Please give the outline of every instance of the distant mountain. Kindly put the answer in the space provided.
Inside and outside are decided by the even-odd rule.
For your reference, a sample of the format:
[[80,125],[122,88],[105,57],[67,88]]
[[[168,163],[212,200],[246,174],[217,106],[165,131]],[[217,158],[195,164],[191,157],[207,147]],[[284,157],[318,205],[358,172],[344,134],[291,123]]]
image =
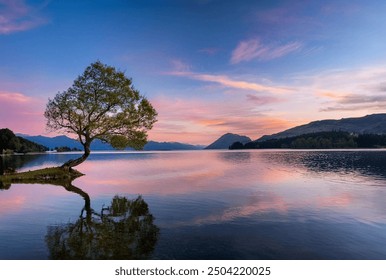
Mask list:
[[[38,143],[47,147],[50,149],[54,149],[56,147],[64,147],[75,148],[83,150],[83,146],[77,140],[64,136],[49,137],[38,135],[40,136],[33,136],[22,134],[17,134],[20,136],[31,141]],[[112,150],[113,148],[109,145],[97,139],[92,142],[91,147],[92,150]]]
[[250,138],[246,136],[242,136],[237,134],[228,133],[223,135],[222,136],[211,144],[206,147],[205,149],[228,149],[230,145],[231,145],[235,142],[240,142],[243,144],[244,144],[251,141],[251,139]]
[[297,136],[304,134],[315,133],[320,132],[337,131],[348,132],[358,134],[386,134],[386,114],[373,114],[371,115],[367,115],[363,117],[353,118],[343,118],[339,120],[323,120],[311,122],[307,124],[299,126],[274,134],[270,135],[266,135],[256,140],[259,142],[268,140],[273,139],[278,139]]
[[[39,135],[40,136],[31,136],[22,134],[18,134],[21,136],[29,140],[40,144],[52,149],[56,147],[67,147],[72,148],[83,149],[82,145],[76,140],[65,136],[48,137]],[[144,146],[144,150],[148,151],[155,150],[198,150],[203,148],[203,146],[186,144],[177,142],[160,142],[150,141]],[[92,142],[91,146],[91,150],[115,150],[109,144],[105,143],[97,139]]]
[[150,141],[144,146],[144,150],[150,151],[151,150],[198,150],[203,149],[203,146],[197,145],[186,144],[177,142],[160,142]]

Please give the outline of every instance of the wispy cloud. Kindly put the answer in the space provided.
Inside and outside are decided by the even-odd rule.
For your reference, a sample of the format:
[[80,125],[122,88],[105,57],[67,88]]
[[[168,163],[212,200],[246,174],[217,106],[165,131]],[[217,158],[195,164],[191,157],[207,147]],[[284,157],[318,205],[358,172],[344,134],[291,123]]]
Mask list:
[[0,91],[0,100],[3,105],[5,102],[20,103],[25,103],[31,100],[31,98],[27,96],[20,93],[8,92]]
[[273,103],[277,103],[282,102],[285,100],[276,97],[274,96],[262,96],[250,94],[247,94],[246,97],[247,101],[257,105],[263,105]]
[[369,110],[384,110],[386,107],[386,95],[370,95],[372,96],[352,94],[354,95],[350,95],[344,96],[338,99],[335,104],[323,108],[320,110],[324,112],[335,111],[346,111]]
[[347,112],[351,114],[364,114],[380,112],[384,112],[386,107],[386,95],[384,95],[385,88],[384,78],[386,74],[386,66],[382,65],[371,66],[354,69],[336,69],[323,72],[314,75],[298,78],[302,85],[299,85],[300,90],[304,92],[313,92],[319,100],[319,110],[322,112]]
[[380,83],[373,86],[372,89],[378,92],[386,92],[386,82],[380,82]]
[[0,0],[0,34],[8,34],[27,30],[32,29],[46,23],[48,20],[39,14],[38,10],[26,4],[26,2],[22,0]]
[[354,104],[373,103],[385,103],[386,101],[386,95],[374,95],[370,96],[356,95],[350,95],[342,98],[339,102],[343,104]]
[[385,83],[386,65],[370,65],[354,69],[333,69],[303,74],[297,73],[281,78],[280,82],[276,80],[260,80],[256,82],[252,76],[233,77],[229,76],[182,71],[171,72],[167,74],[191,79],[208,83],[210,87],[200,87],[200,92],[205,92],[209,95],[193,95],[196,91],[192,88],[186,91],[185,96],[192,95],[203,100],[188,100],[172,101],[172,107],[168,108],[166,104],[160,105],[160,120],[165,120],[170,125],[179,125],[180,129],[176,129],[182,136],[191,134],[198,143],[209,143],[198,140],[218,137],[222,133],[231,132],[243,134],[256,138],[265,134],[271,134],[293,126],[302,124],[319,119],[331,118],[356,117],[368,114],[384,112],[386,107]]
[[261,43],[259,39],[250,39],[252,40],[241,41],[236,48],[232,53],[231,59],[231,63],[235,64],[246,61],[246,62],[257,59],[258,60],[270,60],[282,57],[291,53],[297,51],[302,48],[303,44],[299,42],[290,42],[286,44],[278,45],[266,45]]
[[195,80],[216,83],[222,86],[230,88],[234,88],[244,90],[248,90],[258,92],[263,92],[277,94],[281,94],[288,93],[292,92],[292,89],[288,87],[272,86],[265,85],[257,83],[233,79],[225,75],[221,75],[205,74],[190,72],[176,71],[174,72],[168,72],[167,74],[176,76],[180,76],[189,78]]
[[172,59],[170,62],[174,71],[179,72],[183,72],[190,71],[191,67],[188,63],[185,62],[180,59]]

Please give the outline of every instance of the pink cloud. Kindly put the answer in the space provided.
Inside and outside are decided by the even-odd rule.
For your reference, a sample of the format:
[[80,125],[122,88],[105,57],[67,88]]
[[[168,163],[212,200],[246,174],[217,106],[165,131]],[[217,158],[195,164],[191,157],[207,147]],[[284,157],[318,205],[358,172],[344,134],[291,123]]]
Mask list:
[[149,134],[149,139],[160,141],[177,141],[186,142],[194,144],[209,144],[223,134],[230,132],[245,135],[255,139],[265,134],[272,133],[291,127],[293,124],[286,120],[267,116],[256,111],[256,105],[252,102],[246,102],[236,97],[232,97],[225,102],[220,102],[216,100],[207,101],[198,99],[171,99],[167,97],[159,97],[151,101],[158,112],[158,121]]
[[285,56],[298,50],[302,48],[302,44],[299,42],[292,42],[282,45],[265,45],[261,43],[259,39],[253,39],[249,40],[240,42],[234,51],[232,52],[231,61],[232,64],[236,64],[245,61],[250,61],[255,59],[262,60],[270,60]]
[[328,118],[357,117],[374,113],[383,113],[386,103],[386,99],[384,95],[384,78],[386,74],[386,65],[370,65],[357,68],[349,69],[341,68],[322,71],[315,74],[293,77],[293,78],[300,86],[292,86],[299,89],[298,92],[311,93],[315,96],[315,111],[318,111],[324,115],[317,116],[313,119],[324,118],[326,113],[328,113]]
[[0,91],[0,128],[8,128],[15,132],[21,133],[32,134],[42,134],[45,130],[45,120],[43,116],[44,104],[38,100],[20,93],[6,92]]
[[231,61],[233,64],[238,63],[242,61],[247,61],[263,56],[263,54],[268,52],[268,48],[262,46],[258,40],[251,40],[247,41],[244,41],[240,42],[236,48],[232,53]]
[[31,98],[22,94],[18,93],[4,92],[0,92],[0,101],[5,102],[12,102],[21,103],[25,103],[31,100]]
[[32,29],[36,27],[46,23],[46,19],[39,15],[37,11],[30,6],[29,6],[22,0],[0,0],[0,34],[8,34],[27,30]]
[[284,101],[284,100],[278,98],[273,96],[260,96],[249,94],[246,95],[248,103],[249,102],[251,102],[257,105],[263,105],[272,103],[276,103]]

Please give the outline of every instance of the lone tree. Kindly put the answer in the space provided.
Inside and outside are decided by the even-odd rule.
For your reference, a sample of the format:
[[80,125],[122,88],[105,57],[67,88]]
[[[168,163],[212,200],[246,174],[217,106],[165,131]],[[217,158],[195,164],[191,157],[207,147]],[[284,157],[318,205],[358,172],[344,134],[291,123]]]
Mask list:
[[147,141],[147,131],[151,129],[156,120],[157,113],[148,100],[144,97],[133,87],[131,79],[126,77],[123,72],[117,70],[113,67],[105,65],[98,61],[86,68],[83,74],[76,79],[71,87],[49,100],[44,114],[47,120],[47,127],[53,131],[58,131],[68,134],[75,134],[84,148],[84,154],[79,158],[64,163],[61,168],[70,169],[86,160],[90,153],[90,145],[93,140],[99,139],[110,144],[115,148],[120,149],[131,147],[138,150],[143,148]]

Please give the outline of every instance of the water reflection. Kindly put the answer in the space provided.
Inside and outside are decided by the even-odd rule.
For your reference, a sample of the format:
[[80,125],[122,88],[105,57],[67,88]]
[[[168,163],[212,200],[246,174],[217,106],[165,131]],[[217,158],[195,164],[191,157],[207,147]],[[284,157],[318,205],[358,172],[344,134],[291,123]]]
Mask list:
[[[63,260],[73,259],[77,260],[84,259],[99,259],[103,260],[112,259],[146,259],[150,258],[158,240],[159,233],[159,229],[154,223],[154,218],[150,211],[147,203],[141,196],[131,199],[124,196],[115,195],[112,199],[109,206],[103,206],[100,212],[95,211],[91,206],[91,200],[89,194],[74,185],[68,181],[60,181],[55,185],[64,187],[66,191],[78,194],[84,199],[84,205],[80,212],[79,218],[74,222],[62,224],[49,225],[46,232],[45,240],[49,254],[49,259],[58,259]],[[10,189],[10,184],[3,189]]]
[[158,238],[159,231],[158,227],[154,225],[154,218],[150,213],[147,203],[140,196],[135,199],[130,200],[125,197],[115,196],[112,200],[110,206],[98,213],[91,209],[88,204],[89,201],[85,200],[85,205],[79,218],[76,222],[62,225],[49,226],[46,237],[46,241],[50,254],[49,259],[99,259],[103,260],[114,259],[148,259],[153,251]]
[[[386,151],[259,151],[226,151],[174,152],[149,154],[112,154],[108,155],[98,154],[80,166],[79,170],[87,175],[75,180],[82,189],[71,184],[60,187],[48,188],[41,185],[32,188],[14,184],[9,191],[0,192],[0,258],[30,257],[29,252],[43,248],[44,252],[32,257],[40,258],[67,259],[151,258],[158,259],[386,259],[386,188],[382,187],[386,182]],[[16,250],[18,240],[29,240],[32,226],[39,218],[41,223],[34,240],[19,246],[19,254],[10,255],[9,251]],[[144,195],[157,219],[155,227],[153,219],[138,193]],[[117,193],[132,198],[135,193],[133,201],[122,197],[114,197]]]
[[16,170],[33,162],[39,162],[39,160],[41,160],[45,158],[45,154],[29,154],[25,155],[0,155],[0,175],[3,175],[5,170]]
[[269,162],[275,164],[285,165],[292,168],[305,168],[309,171],[320,173],[325,173],[325,172],[341,174],[360,174],[367,177],[372,177],[376,179],[386,179],[386,152],[381,150],[373,151],[354,151],[349,151],[293,151],[278,153],[261,153],[262,157]]
[[218,153],[217,155],[219,159],[232,164],[242,164],[249,163],[251,160],[251,153],[247,151],[239,151],[236,153],[232,152],[228,152]]
[[71,184],[64,187],[69,191],[79,194],[84,199],[85,203],[78,220],[70,223],[59,225],[49,226],[45,239],[49,250],[49,258],[52,259],[120,259],[147,259],[153,251],[158,239],[159,229],[154,223],[154,217],[149,211],[148,205],[141,196],[131,200],[123,196],[115,196],[108,207],[103,207],[99,213],[92,209],[89,195],[80,189]]
[[[4,170],[10,169],[15,170],[18,172],[27,171],[31,169],[44,168],[46,167],[59,166],[68,161],[74,159],[78,158],[81,152],[65,152],[63,153],[54,153],[34,154],[14,155],[10,155],[0,156],[0,175],[4,173]],[[134,161],[145,160],[151,159],[157,155],[150,152],[138,153],[134,153],[128,152],[122,151],[124,152],[98,152],[92,153],[88,159],[88,161],[114,161],[122,159]]]
[[11,186],[11,184],[5,183],[1,181],[0,182],[0,191],[3,190],[8,190]]

